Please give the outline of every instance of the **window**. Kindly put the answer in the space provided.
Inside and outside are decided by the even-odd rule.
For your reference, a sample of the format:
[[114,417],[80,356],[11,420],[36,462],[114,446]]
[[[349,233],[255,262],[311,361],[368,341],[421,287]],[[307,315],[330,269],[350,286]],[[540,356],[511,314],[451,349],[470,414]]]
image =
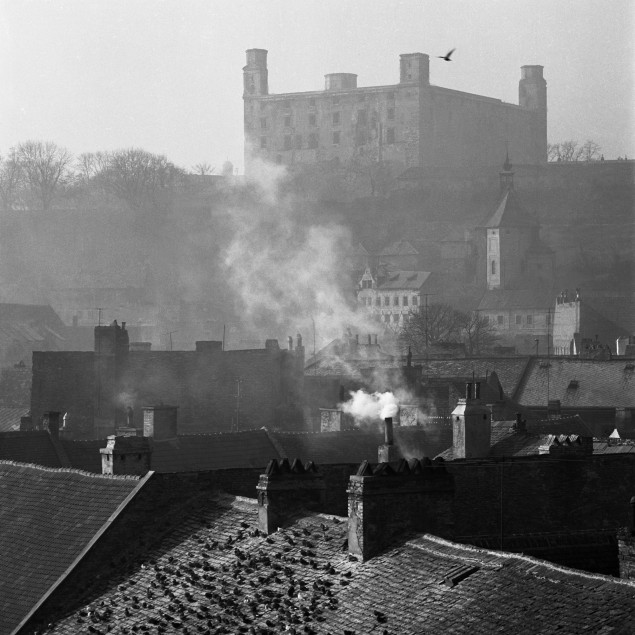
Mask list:
[[261,118],[260,120],[260,124],[261,130],[266,130],[267,128],[267,119],[265,118]]
[[395,142],[395,129],[393,128],[387,128],[386,133],[386,143],[389,144],[394,144]]
[[496,275],[496,261],[491,261],[491,275]]
[[340,114],[342,114],[338,111],[332,113],[332,119],[333,125],[337,126],[340,125],[340,118],[341,120]]
[[291,115],[285,115],[284,120],[284,126],[287,127],[291,127],[291,119],[292,121]]
[[310,127],[311,126],[316,126],[316,119],[317,121],[316,114],[314,113],[310,113],[308,119]]
[[522,323],[522,316],[520,315],[516,315],[515,318],[515,322],[518,326],[519,325]]
[[393,299],[393,305],[395,306],[399,306],[399,298],[398,296],[394,296]]
[[260,142],[260,146],[262,149],[266,149],[267,147],[267,137],[261,137]]
[[302,149],[302,135],[297,134],[295,137],[295,148],[299,150],[300,149]]
[[497,322],[500,326],[501,325],[504,323],[504,316],[502,315],[498,315],[497,318]]
[[404,306],[408,306],[408,296],[403,296],[402,301],[402,305]]
[[389,306],[390,304],[390,300],[389,296],[384,296],[384,306]]
[[395,113],[395,109],[393,108],[388,108],[387,111],[387,119],[390,120],[394,120]]
[[412,304],[413,306],[417,306],[418,304],[418,296],[413,296],[412,299]]
[[340,141],[340,132],[338,131],[334,132],[333,133],[333,145],[339,145]]
[[308,143],[308,147],[312,149],[314,149],[318,147],[318,135],[314,133],[309,134]]
[[533,323],[533,316],[531,315],[527,315],[526,317],[526,321],[528,325]]
[[292,147],[292,139],[291,135],[285,135],[284,140],[284,150],[290,150]]
[[375,302],[376,306],[381,306],[381,299],[378,295]]
[[357,120],[358,124],[362,125],[366,125],[368,117],[367,116],[367,110],[359,110],[357,114]]

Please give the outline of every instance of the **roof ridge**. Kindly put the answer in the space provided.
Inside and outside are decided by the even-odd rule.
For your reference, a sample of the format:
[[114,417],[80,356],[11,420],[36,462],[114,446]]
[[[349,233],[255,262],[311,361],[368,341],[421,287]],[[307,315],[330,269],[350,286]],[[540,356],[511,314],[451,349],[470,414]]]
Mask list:
[[27,468],[36,471],[40,471],[66,473],[75,473],[93,478],[102,478],[112,480],[140,480],[146,476],[130,475],[110,475],[87,471],[78,468],[66,467],[61,467],[57,468],[31,463],[27,463],[8,460],[0,460],[0,466],[6,465],[10,465],[21,468]]

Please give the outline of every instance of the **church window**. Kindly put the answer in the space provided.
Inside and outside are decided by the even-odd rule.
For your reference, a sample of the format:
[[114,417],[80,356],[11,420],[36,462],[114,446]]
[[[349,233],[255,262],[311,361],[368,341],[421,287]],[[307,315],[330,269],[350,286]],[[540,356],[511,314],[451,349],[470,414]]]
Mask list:
[[496,261],[492,260],[494,261],[491,261],[491,273],[492,275],[496,275]]

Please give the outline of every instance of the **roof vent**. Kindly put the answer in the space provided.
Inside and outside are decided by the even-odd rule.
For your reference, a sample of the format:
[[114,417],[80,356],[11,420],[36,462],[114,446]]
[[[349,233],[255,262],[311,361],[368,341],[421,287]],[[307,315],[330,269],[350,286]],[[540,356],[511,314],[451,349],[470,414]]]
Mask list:
[[568,389],[576,389],[579,387],[579,383],[578,380],[574,379],[569,382]]

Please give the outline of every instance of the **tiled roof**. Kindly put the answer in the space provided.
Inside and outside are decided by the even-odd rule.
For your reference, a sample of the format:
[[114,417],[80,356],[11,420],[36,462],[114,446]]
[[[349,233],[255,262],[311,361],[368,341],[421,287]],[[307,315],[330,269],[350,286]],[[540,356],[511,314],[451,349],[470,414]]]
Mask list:
[[377,291],[400,290],[400,289],[419,290],[427,281],[431,274],[430,272],[422,271],[396,271],[388,274],[387,278],[382,281],[377,287]]
[[604,360],[587,360],[575,358],[558,357],[547,360],[543,359],[532,359],[515,398],[520,404],[528,407],[546,404],[547,394],[551,400],[560,400],[562,407],[571,408],[600,407],[610,408],[617,407],[635,408],[635,371],[629,368],[629,360],[620,359]]
[[601,440],[596,439],[593,443],[593,450],[594,454],[628,454],[635,453],[635,443],[632,441],[626,441],[615,443],[609,443],[607,439]]
[[93,628],[93,632],[125,632],[252,633],[274,635],[280,633],[356,634],[385,633],[519,633],[556,632],[566,634],[585,632],[631,632],[635,627],[635,584],[605,576],[588,574],[521,555],[490,551],[457,544],[429,535],[418,535],[363,563],[346,554],[347,523],[341,518],[316,514],[302,517],[266,538],[257,529],[257,506],[254,500],[217,500],[208,502],[192,516],[186,517],[158,548],[112,577],[108,589],[94,594],[88,603],[56,621],[44,632],[71,635]]
[[[532,422],[526,423],[526,432],[517,432],[514,428],[514,422],[508,421],[500,421],[492,422],[490,442],[490,457],[514,457],[539,455],[555,443],[562,443],[568,438],[574,438],[581,437],[591,439],[593,434],[579,416],[572,416],[546,421]],[[450,461],[454,459],[453,447],[449,447],[439,454],[444,460]]]
[[55,470],[29,465],[0,461],[0,587],[0,633],[10,633],[68,569],[122,503],[142,481],[132,477],[105,477],[64,469]]
[[67,466],[63,456],[60,456],[60,448],[56,445],[47,431],[16,431],[0,433],[0,461],[12,461],[35,464],[54,468],[58,467]]
[[495,289],[487,290],[482,297],[477,310],[490,311],[525,310],[537,310],[547,312],[548,309],[554,310],[555,302],[555,295],[551,289],[539,288],[534,289]]
[[20,418],[28,412],[28,407],[0,407],[0,432],[16,431],[20,429]]
[[502,197],[496,210],[484,225],[485,228],[512,227],[534,226],[538,224],[535,218],[522,209],[519,203],[517,193],[513,190],[507,190]]

